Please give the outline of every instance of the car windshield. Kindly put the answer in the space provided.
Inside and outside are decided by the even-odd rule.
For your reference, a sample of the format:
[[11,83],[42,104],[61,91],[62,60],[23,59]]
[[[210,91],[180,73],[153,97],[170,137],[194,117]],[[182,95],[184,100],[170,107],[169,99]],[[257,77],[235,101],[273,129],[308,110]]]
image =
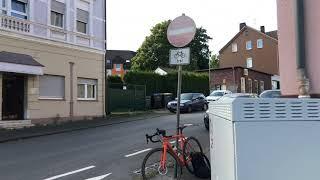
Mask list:
[[212,96],[223,96],[224,94],[224,92],[213,92],[209,95]]
[[181,94],[181,100],[192,100],[193,94],[191,94],[187,93],[189,94]]

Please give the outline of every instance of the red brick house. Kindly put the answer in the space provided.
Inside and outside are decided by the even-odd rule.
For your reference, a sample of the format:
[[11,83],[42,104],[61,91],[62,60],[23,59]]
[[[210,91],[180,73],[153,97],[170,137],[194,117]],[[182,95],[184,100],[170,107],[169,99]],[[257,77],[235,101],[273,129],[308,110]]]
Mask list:
[[106,70],[107,76],[118,76],[123,77],[125,74],[130,68],[131,64],[131,60],[136,54],[137,53],[133,51],[121,50],[107,50],[106,53]]
[[216,90],[229,90],[233,92],[242,93],[250,93],[259,94],[265,90],[272,89],[271,80],[272,75],[267,73],[262,72],[251,69],[247,69],[242,67],[237,66],[237,67],[222,68],[216,69],[211,69],[210,76],[210,84],[211,90],[215,89]]

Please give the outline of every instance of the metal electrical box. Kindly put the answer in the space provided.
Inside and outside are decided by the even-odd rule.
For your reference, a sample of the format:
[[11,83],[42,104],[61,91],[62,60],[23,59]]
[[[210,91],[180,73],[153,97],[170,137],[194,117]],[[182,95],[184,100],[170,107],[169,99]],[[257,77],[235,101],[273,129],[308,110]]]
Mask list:
[[229,98],[222,98],[221,100],[211,103],[209,112],[210,118],[210,140],[211,170],[212,180],[315,180],[320,179],[320,99],[287,99]]

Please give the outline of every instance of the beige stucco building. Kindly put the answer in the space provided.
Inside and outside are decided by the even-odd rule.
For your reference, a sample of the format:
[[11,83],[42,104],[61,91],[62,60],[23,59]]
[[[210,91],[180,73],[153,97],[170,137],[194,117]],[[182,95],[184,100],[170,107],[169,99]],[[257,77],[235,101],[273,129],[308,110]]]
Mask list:
[[[0,14],[0,101],[0,127],[7,127],[26,126],[34,124],[43,124],[64,121],[85,119],[95,117],[105,116],[104,98],[105,78],[105,13],[97,13],[105,8],[105,0],[45,0],[17,0],[6,0],[4,5],[0,3],[3,10]],[[39,12],[48,12],[43,22],[37,18]],[[12,12],[20,11],[19,16]],[[21,18],[21,14],[27,15]]]

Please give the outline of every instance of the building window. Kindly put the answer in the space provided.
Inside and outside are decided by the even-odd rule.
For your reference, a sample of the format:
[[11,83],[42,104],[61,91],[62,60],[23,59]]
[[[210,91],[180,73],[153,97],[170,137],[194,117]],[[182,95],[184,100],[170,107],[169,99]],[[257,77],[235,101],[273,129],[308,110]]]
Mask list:
[[257,80],[254,80],[255,89],[255,93],[258,94],[259,94],[259,84]]
[[89,20],[89,14],[88,12],[81,9],[77,9],[77,31],[82,33],[87,34],[88,30],[87,29],[89,28],[87,28]]
[[253,66],[253,62],[252,58],[247,58],[246,62],[247,66],[247,68],[252,68]]
[[39,89],[40,99],[64,99],[65,95],[65,77],[63,76],[45,75],[39,77]]
[[57,12],[51,11],[51,25],[63,28],[63,14]]
[[253,84],[251,79],[249,77],[248,82],[248,89],[249,93],[253,93]]
[[78,96],[77,96],[79,100],[96,100],[97,86],[97,80],[93,79],[78,78]]
[[263,48],[263,39],[258,39],[257,42],[257,48],[259,49]]
[[237,52],[237,43],[233,43],[232,46],[232,52]]
[[116,71],[119,71],[117,72],[121,71],[121,64],[115,64],[116,68],[115,67]]
[[77,21],[77,31],[82,33],[87,34],[87,24],[83,22],[79,21]]
[[245,78],[243,77],[241,77],[241,93],[245,93],[246,91],[246,87]]
[[27,1],[25,0],[22,1],[18,0],[12,0],[11,3],[11,16],[12,16],[23,19],[27,19]]
[[252,48],[252,41],[247,41],[246,44],[246,50],[251,50]]
[[263,92],[265,88],[264,83],[264,81],[260,81],[260,93],[262,93]]

